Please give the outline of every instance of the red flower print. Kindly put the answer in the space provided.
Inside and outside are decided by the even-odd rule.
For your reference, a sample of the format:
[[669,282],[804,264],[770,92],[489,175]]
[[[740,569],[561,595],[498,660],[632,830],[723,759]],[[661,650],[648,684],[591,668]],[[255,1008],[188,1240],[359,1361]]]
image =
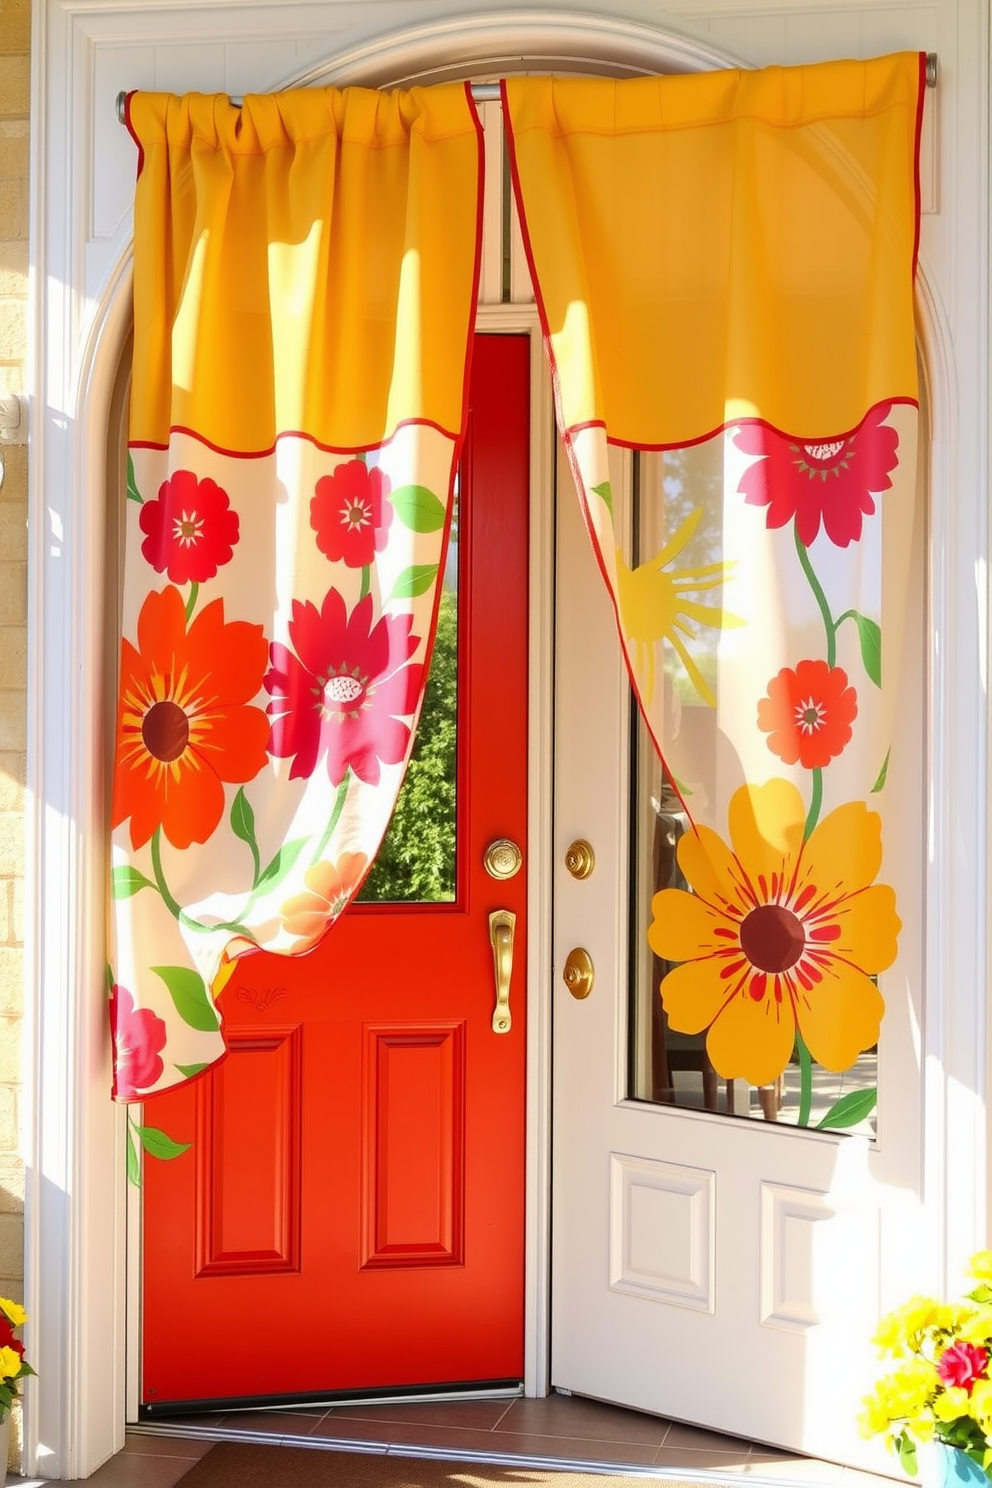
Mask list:
[[210,477],[199,481],[192,471],[177,472],[160,487],[158,498],[145,503],[141,508],[139,524],[146,537],[142,545],[142,554],[158,573],[166,572],[171,582],[182,585],[188,582],[201,583],[215,576],[219,567],[229,562],[239,537],[239,517],[231,508],[227,494]]
[[316,533],[317,547],[332,561],[342,560],[350,568],[364,567],[371,564],[375,553],[385,548],[393,515],[392,508],[385,499],[390,489],[389,480],[378,467],[368,468],[363,461],[356,459],[338,467],[333,473],[318,480],[311,503],[311,525]]
[[405,664],[418,647],[420,638],[411,634],[412,616],[382,617],[373,625],[373,597],[366,595],[348,616],[342,595],[331,588],[319,610],[310,602],[294,601],[289,633],[295,654],[279,642],[271,646],[271,666],[263,682],[272,699],[266,711],[272,716],[271,753],[279,757],[296,756],[289,775],[309,777],[324,754],[331,783],[339,786],[349,767],[366,783],[378,784],[381,763],[399,763],[405,758],[412,730],[400,719],[413,713],[423,692],[424,666]]
[[746,454],[760,456],[747,469],[738,488],[745,495],[747,504],[767,507],[767,527],[779,528],[795,518],[798,537],[809,548],[819,532],[821,520],[827,537],[837,546],[845,547],[862,536],[862,517],[876,512],[872,494],[891,488],[889,474],[898,463],[898,432],[883,422],[891,410],[889,402],[872,409],[852,435],[801,443],[764,424],[743,425],[734,436],[735,445]]
[[768,695],[758,703],[758,727],[769,735],[768,747],[787,764],[800,763],[804,769],[822,768],[835,756],[840,754],[851,738],[853,722],[858,713],[856,689],[849,686],[846,672],[821,660],[802,660],[795,669],[783,668],[768,684]]
[[977,1380],[983,1376],[989,1360],[988,1351],[983,1347],[967,1342],[956,1342],[947,1347],[937,1361],[937,1373],[942,1382],[947,1386],[955,1386],[963,1388],[969,1395]]
[[160,826],[171,843],[180,849],[209,839],[224,810],[224,782],[248,783],[265,764],[268,724],[263,709],[248,704],[261,688],[268,650],[261,626],[239,621],[225,623],[222,599],[205,606],[187,630],[183,600],[178,590],[172,587],[147,595],[137,621],[138,648],[123,640],[112,823],[115,827],[130,817],[132,846],[139,849]]
[[125,1099],[132,1098],[155,1083],[162,1075],[164,1066],[160,1053],[166,1042],[166,1023],[150,1009],[135,1009],[133,997],[127,989],[115,983],[112,987],[110,1001],[110,1021],[115,1050],[114,1096]]

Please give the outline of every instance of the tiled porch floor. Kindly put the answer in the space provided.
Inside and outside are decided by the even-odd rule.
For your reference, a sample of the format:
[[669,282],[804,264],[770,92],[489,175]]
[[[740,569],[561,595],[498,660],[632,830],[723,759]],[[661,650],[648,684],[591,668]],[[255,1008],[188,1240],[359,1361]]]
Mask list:
[[[546,1399],[500,1398],[387,1404],[198,1416],[129,1431],[124,1449],[86,1481],[94,1488],[171,1488],[215,1440],[229,1438],[328,1447],[349,1444],[370,1450],[425,1455],[470,1454],[475,1461],[509,1458],[514,1465],[576,1465],[607,1470],[699,1478],[718,1484],[827,1485],[831,1488],[895,1488],[891,1480],[581,1398],[554,1395]],[[37,1488],[48,1480],[8,1475],[8,1484]]]

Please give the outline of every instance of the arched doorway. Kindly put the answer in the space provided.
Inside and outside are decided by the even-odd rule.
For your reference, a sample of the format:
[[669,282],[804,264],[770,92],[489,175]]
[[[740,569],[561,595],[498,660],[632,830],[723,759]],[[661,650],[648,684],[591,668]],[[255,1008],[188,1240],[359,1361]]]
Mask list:
[[[102,658],[103,527],[96,510],[108,466],[106,434],[128,321],[128,270],[126,249],[92,314],[66,401],[72,412],[59,449],[70,477],[74,517],[71,579],[60,590],[51,569],[35,617],[40,649],[51,661],[39,686],[36,730],[50,741],[39,753],[39,800],[59,814],[59,826],[40,823],[35,858],[41,999],[38,1024],[41,1049],[36,1076],[39,1146],[58,1147],[58,1158],[42,1164],[29,1200],[29,1288],[61,1299],[44,1309],[47,1356],[54,1365],[46,1398],[28,1419],[28,1465],[43,1442],[60,1474],[87,1472],[119,1445],[123,1426],[125,1208],[123,1119],[107,1103],[101,1007],[81,994],[101,984],[102,954],[101,861],[104,805],[101,794],[100,693]],[[632,22],[546,14],[447,21],[398,34],[280,83],[353,82],[384,85],[499,72],[509,57],[526,58],[528,67],[630,73],[714,66],[730,59]],[[536,1314],[546,1286],[549,1040],[546,1020],[532,1059],[529,1261]],[[531,1389],[543,1389],[541,1328],[535,1319],[529,1350]],[[550,733],[536,747],[541,768],[550,767]],[[66,237],[82,237],[84,212],[77,207]],[[923,334],[927,348],[939,341],[934,314]],[[57,480],[58,461],[50,457],[42,480]],[[60,674],[57,655],[66,636],[73,637]],[[946,400],[935,397],[935,419],[946,418]],[[68,860],[74,867],[67,884],[59,869]],[[98,1319],[99,1347],[90,1329]],[[104,1367],[91,1367],[99,1352]]]

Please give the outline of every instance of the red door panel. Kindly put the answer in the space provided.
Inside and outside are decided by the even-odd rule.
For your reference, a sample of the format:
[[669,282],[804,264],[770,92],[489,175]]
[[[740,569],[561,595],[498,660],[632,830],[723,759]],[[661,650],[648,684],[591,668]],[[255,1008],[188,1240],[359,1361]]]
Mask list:
[[[527,730],[528,388],[529,340],[506,336],[476,338],[469,429],[460,470],[459,569],[458,815],[456,889],[451,904],[354,904],[315,950],[297,959],[260,954],[242,960],[219,1000],[230,1051],[221,1067],[148,1105],[145,1118],[192,1148],[173,1162],[146,1160],[144,1175],[142,1398],[146,1411],[215,1401],[322,1396],[339,1392],[521,1379],[523,1367]],[[494,1034],[495,977],[487,916],[499,907],[516,913],[509,1033]],[[496,882],[483,869],[485,846],[503,836],[520,844],[525,864],[513,879]]]

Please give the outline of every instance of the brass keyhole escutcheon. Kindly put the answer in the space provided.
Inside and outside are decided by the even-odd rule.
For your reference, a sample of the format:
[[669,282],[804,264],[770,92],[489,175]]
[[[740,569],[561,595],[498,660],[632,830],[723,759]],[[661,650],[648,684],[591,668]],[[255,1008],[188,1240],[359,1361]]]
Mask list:
[[506,880],[516,876],[522,864],[522,854],[518,845],[512,839],[495,839],[485,850],[483,861],[487,873],[496,880]]
[[572,996],[578,1000],[583,1000],[589,996],[593,989],[594,979],[594,969],[592,960],[588,952],[583,948],[577,946],[568,953],[562,973],[565,984]]
[[592,874],[595,864],[595,855],[591,844],[583,839],[577,839],[570,844],[565,853],[565,865],[570,874],[577,880],[585,880]]

